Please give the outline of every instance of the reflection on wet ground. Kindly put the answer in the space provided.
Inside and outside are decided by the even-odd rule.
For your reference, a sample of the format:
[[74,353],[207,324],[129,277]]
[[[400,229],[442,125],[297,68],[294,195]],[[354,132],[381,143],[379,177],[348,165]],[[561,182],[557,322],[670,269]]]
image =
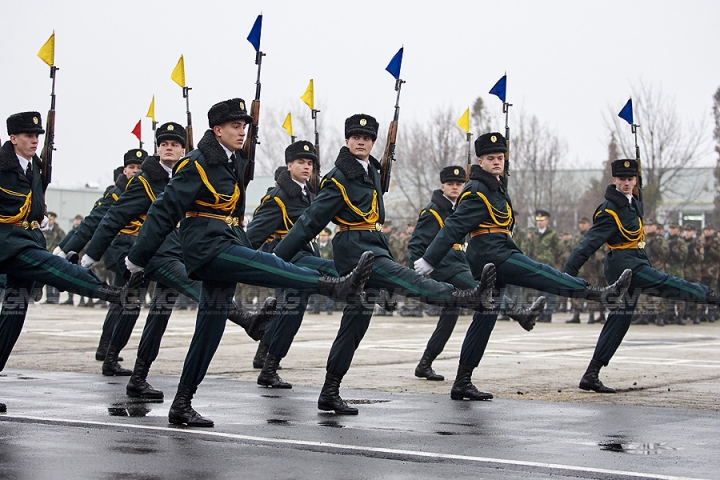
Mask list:
[[608,451],[620,453],[626,453],[640,455],[655,455],[677,450],[678,449],[668,446],[666,442],[652,443],[634,442],[622,435],[611,435],[607,441],[599,442],[600,449],[604,451]]

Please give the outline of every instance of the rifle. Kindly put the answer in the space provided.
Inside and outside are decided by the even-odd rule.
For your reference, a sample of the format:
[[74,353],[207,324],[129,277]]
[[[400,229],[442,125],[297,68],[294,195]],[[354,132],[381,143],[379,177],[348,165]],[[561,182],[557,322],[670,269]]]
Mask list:
[[507,188],[509,181],[509,175],[510,177],[509,168],[510,148],[511,144],[510,137],[510,130],[508,122],[509,118],[509,107],[513,105],[506,102],[503,103],[503,112],[505,115],[505,134],[507,147],[507,151],[505,154],[504,168],[503,179],[505,183],[505,187]]
[[317,127],[317,113],[321,111],[312,108],[312,118],[314,121],[314,130],[315,140],[314,144],[316,152],[317,159],[313,163],[313,173],[310,179],[310,188],[313,193],[317,195],[319,193],[321,173],[320,154],[319,137],[319,133]]
[[258,134],[259,130],[259,118],[260,104],[261,84],[260,79],[262,59],[265,54],[260,51],[260,38],[262,22],[262,15],[259,15],[256,20],[247,39],[254,47],[256,51],[255,62],[257,66],[257,73],[255,97],[251,105],[251,115],[253,119],[248,130],[243,147],[244,157],[249,160],[246,169],[244,177],[244,182],[245,188],[254,179],[256,146],[260,143]]
[[43,149],[41,153],[42,162],[41,169],[41,174],[43,186],[43,190],[46,190],[51,181],[52,169],[52,159],[54,147],[55,113],[55,102],[56,98],[55,91],[55,74],[59,67],[50,66],[50,78],[52,79],[51,96],[51,105],[46,120],[46,134]]
[[638,164],[638,180],[633,192],[638,198],[642,202],[643,197],[642,194],[643,185],[642,178],[642,171],[641,164],[640,151],[637,138],[637,128],[641,125],[634,124],[634,122],[631,126],[632,133],[634,134],[635,146],[636,160]]
[[468,132],[467,134],[466,132],[467,146],[467,159],[466,176],[468,182],[470,179],[470,173],[472,165],[472,156],[471,143],[472,133]]
[[186,108],[187,122],[186,131],[187,135],[186,148],[186,153],[188,153],[194,149],[193,131],[192,124],[192,120],[191,113],[189,105],[189,92],[191,89],[191,87],[183,87],[183,96],[186,100]]
[[406,82],[396,77],[395,89],[397,94],[393,121],[390,123],[388,131],[386,144],[381,163],[381,179],[382,193],[387,193],[389,189],[391,177],[392,162],[396,160],[395,155],[395,151],[399,114],[399,101],[401,90],[401,85]]

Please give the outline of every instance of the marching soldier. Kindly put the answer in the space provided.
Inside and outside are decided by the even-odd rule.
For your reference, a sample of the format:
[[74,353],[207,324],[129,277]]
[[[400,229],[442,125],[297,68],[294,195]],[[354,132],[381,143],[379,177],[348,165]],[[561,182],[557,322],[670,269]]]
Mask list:
[[371,115],[358,114],[345,119],[345,146],[341,148],[334,167],[322,180],[320,194],[275,249],[275,254],[284,259],[290,259],[331,221],[340,227],[333,240],[335,266],[340,274],[351,271],[364,250],[371,250],[375,256],[372,272],[366,284],[369,302],[349,305],[345,308],[341,324],[328,358],[325,381],[318,402],[318,409],[339,414],[358,414],[358,409],[349,406],[339,395],[339,386],[352,361],[353,356],[369,325],[380,289],[395,294],[417,297],[421,301],[438,305],[482,309],[481,302],[484,298],[489,303],[488,295],[494,286],[492,265],[487,267],[478,288],[459,291],[449,284],[427,279],[416,272],[395,262],[389,248],[387,239],[381,232],[385,217],[379,162],[371,154],[377,135],[378,123]]
[[[703,245],[697,237],[696,227],[689,222],[684,228],[684,241],[686,242],[688,254],[684,267],[684,279],[690,282],[699,283],[702,278],[702,265],[704,261],[703,250]],[[684,309],[684,318],[688,319],[694,324],[700,324],[700,314],[698,306],[695,304],[685,302]]]
[[[10,138],[0,148],[0,243],[3,247],[0,253],[0,274],[7,274],[7,282],[5,296],[0,313],[0,371],[2,371],[22,329],[26,315],[30,296],[35,282],[54,286],[58,289],[120,303],[124,289],[108,285],[97,278],[92,272],[56,256],[46,250],[44,237],[41,230],[46,224],[44,217],[44,192],[47,186],[42,177],[43,162],[36,154],[40,134],[45,133],[39,112],[21,112],[7,118],[7,131]],[[6,405],[0,402],[0,412],[6,411]]]
[[[472,166],[469,181],[460,196],[454,213],[446,219],[444,226],[429,246],[423,257],[415,261],[415,270],[422,274],[430,274],[455,244],[469,234],[471,238],[468,245],[467,258],[474,277],[478,279],[484,264],[491,263],[495,265],[498,285],[501,289],[509,283],[568,297],[577,297],[606,302],[614,307],[613,297],[622,296],[629,284],[630,272],[625,272],[618,282],[606,288],[600,288],[589,285],[586,281],[558,271],[550,266],[538,263],[522,254],[513,241],[514,213],[503,177],[507,141],[501,134],[493,132],[479,136],[475,142],[475,149],[479,164]],[[488,312],[478,324],[478,331],[472,333],[477,340],[473,342],[464,342],[457,376],[451,391],[451,398],[459,400],[466,398],[481,400],[492,398],[492,394],[478,391],[471,383],[472,372],[477,367],[484,352],[479,338],[489,337],[496,321],[497,312]],[[473,389],[477,394],[469,395]]]
[[[47,212],[48,223],[47,228],[43,233],[46,243],[46,248],[50,253],[58,246],[60,241],[64,238],[65,233],[56,222],[57,214],[53,212]],[[46,304],[58,304],[60,293],[58,289],[52,286],[48,285],[46,287]]]
[[637,182],[638,162],[633,159],[620,159],[612,162],[613,183],[607,187],[604,202],[595,210],[593,225],[579,246],[575,248],[564,268],[570,274],[576,274],[585,261],[604,243],[611,249],[605,260],[606,279],[610,282],[623,275],[629,268],[633,272],[628,295],[624,296],[622,309],[611,313],[601,332],[591,361],[579,384],[580,389],[604,393],[615,393],[614,389],[606,386],[599,380],[599,370],[607,365],[622,341],[629,327],[638,300],[635,293],[640,291],[665,298],[671,296],[678,300],[715,304],[720,303],[720,295],[704,285],[690,282],[653,269],[644,250],[645,242],[642,218],[643,205],[632,192]]
[[168,234],[180,223],[180,236],[184,262],[189,276],[202,281],[195,333],[188,351],[175,398],[169,412],[169,423],[210,428],[215,423],[192,409],[191,400],[204,376],[221,339],[237,282],[272,288],[293,288],[301,292],[317,292],[343,300],[352,295],[359,295],[372,266],[372,253],[363,254],[343,278],[329,276],[285,262],[273,255],[253,250],[242,227],[246,197],[245,192],[246,169],[250,160],[245,158],[242,149],[246,125],[254,119],[246,111],[243,99],[235,98],[212,105],[208,113],[209,127],[196,148],[176,166],[172,180],[152,205],[126,260],[126,267],[133,273],[141,272],[148,265]]
[[[681,226],[677,223],[670,223],[667,240],[668,250],[668,256],[665,262],[665,272],[670,275],[675,277],[684,278],[684,267],[687,260],[688,252],[687,244],[681,236]],[[668,318],[670,324],[685,325],[682,313],[682,305],[679,305],[677,301],[674,302],[670,301],[668,307],[669,307]]]
[[[418,221],[408,245],[411,265],[424,254],[428,246],[444,226],[446,219],[453,213],[457,200],[465,185],[466,179],[465,170],[458,166],[447,166],[440,171],[440,189],[433,192],[430,203],[420,213]],[[415,376],[433,381],[443,381],[444,377],[433,370],[432,363],[443,350],[453,331],[461,310],[456,307],[444,307],[441,311],[436,328],[428,342],[425,350],[414,372]],[[449,283],[458,288],[472,288],[477,285],[468,266],[463,243],[454,245],[429,277],[435,280]],[[523,328],[529,331],[533,328],[537,316],[541,314],[545,300],[542,296],[530,310],[523,310],[519,308],[508,308],[509,316],[518,321]],[[483,321],[483,316],[476,315],[466,334],[466,341],[471,341],[471,332],[480,328],[476,323]],[[484,349],[489,339],[489,335],[480,337],[481,348]]]

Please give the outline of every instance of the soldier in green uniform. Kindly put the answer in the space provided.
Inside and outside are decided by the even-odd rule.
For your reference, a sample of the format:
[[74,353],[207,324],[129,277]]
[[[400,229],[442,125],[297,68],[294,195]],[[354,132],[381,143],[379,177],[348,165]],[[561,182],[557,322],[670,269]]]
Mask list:
[[[278,176],[277,184],[261,201],[247,229],[247,236],[254,250],[263,246],[263,250],[271,254],[276,246],[315,199],[315,194],[309,189],[308,180],[313,174],[313,165],[318,159],[314,145],[308,141],[297,141],[286,148],[285,153],[286,170]],[[282,380],[277,373],[281,359],[285,357],[302,322],[308,302],[309,294],[289,289],[284,292],[282,308],[269,324],[262,338],[255,357],[259,359],[263,351],[266,353],[262,369],[257,380],[258,385],[277,388],[292,388],[291,384]],[[333,261],[321,258],[316,252],[313,243],[309,242],[291,259],[291,263],[330,275],[337,275]]]
[[688,282],[652,268],[644,250],[645,242],[642,218],[644,206],[632,192],[637,182],[638,162],[633,159],[620,159],[612,162],[613,183],[606,188],[605,200],[595,211],[593,225],[579,246],[575,248],[563,269],[571,275],[576,274],[585,261],[604,243],[611,249],[605,260],[605,276],[610,283],[629,269],[633,272],[630,287],[623,301],[623,308],[610,314],[601,332],[591,361],[579,384],[580,389],[604,393],[615,393],[614,389],[606,386],[599,380],[599,370],[607,365],[622,341],[630,325],[640,292],[665,298],[715,304],[720,303],[720,296],[705,285]]
[[[316,242],[316,243],[320,257],[327,260],[333,260],[333,252],[331,240],[332,233],[329,228],[324,228],[318,236]],[[319,295],[312,295],[309,304],[311,308],[311,313],[315,314],[319,314],[322,309],[324,303],[324,309],[329,316],[334,312],[334,301],[328,297],[323,297]]]
[[[457,200],[465,185],[466,178],[464,168],[457,166],[447,166],[440,171],[440,189],[434,191],[429,204],[421,211],[415,228],[408,245],[411,265],[424,254],[428,246],[444,226],[446,219],[453,213]],[[455,307],[443,307],[440,313],[437,325],[428,342],[425,350],[414,372],[416,377],[434,381],[443,381],[444,377],[433,370],[432,363],[443,350],[453,331],[461,310]],[[459,243],[454,245],[430,276],[434,280],[449,283],[458,288],[473,288],[478,284],[473,278],[464,250],[464,245]],[[519,322],[524,329],[531,330],[544,305],[545,300],[542,296],[530,310],[507,307],[509,316]],[[470,332],[479,331],[479,326],[474,323],[484,321],[483,315],[475,315],[468,331],[465,342],[471,342]],[[489,331],[483,331],[488,335],[482,335],[476,340],[484,350],[489,338]],[[512,302],[508,299],[505,305]]]
[[[536,229],[529,230],[527,236],[528,240],[527,245],[526,255],[537,262],[556,268],[561,268],[558,264],[558,259],[561,255],[561,248],[559,236],[549,225],[550,212],[540,209],[535,212]],[[557,298],[553,295],[548,295],[548,305],[537,322],[552,322],[552,314],[558,306]]]
[[349,406],[339,395],[339,386],[351,363],[353,356],[369,325],[373,312],[373,306],[382,288],[392,294],[417,297],[421,301],[439,305],[480,309],[483,296],[489,304],[488,297],[494,285],[492,265],[487,268],[479,286],[471,290],[457,291],[452,285],[427,279],[410,269],[395,262],[389,248],[387,239],[381,232],[385,215],[379,163],[371,154],[377,135],[378,123],[371,115],[358,114],[345,119],[345,145],[340,151],[333,169],[323,178],[319,195],[275,249],[275,254],[284,259],[290,259],[331,221],[341,228],[333,240],[335,266],[341,275],[354,267],[363,251],[370,250],[375,253],[375,261],[367,283],[369,303],[349,305],[345,308],[341,324],[328,358],[325,381],[318,402],[318,409],[343,414],[358,414],[358,409]]
[[[699,283],[702,279],[702,265],[704,261],[703,246],[700,240],[696,237],[697,232],[696,228],[693,224],[689,223],[684,226],[684,235],[683,240],[686,241],[688,254],[684,267],[684,279],[690,282]],[[683,318],[690,321],[694,324],[700,324],[700,312],[697,304],[685,302],[683,310]]]
[[[495,264],[498,285],[501,289],[508,283],[569,297],[579,297],[605,301],[614,304],[610,297],[623,295],[628,283],[629,272],[617,283],[604,289],[591,286],[585,281],[558,271],[550,266],[539,263],[522,254],[513,241],[514,213],[503,177],[505,156],[507,149],[506,139],[499,133],[493,132],[479,136],[474,145],[479,164],[472,166],[469,181],[460,196],[454,213],[446,219],[445,225],[432,242],[423,256],[414,263],[416,271],[423,274],[430,274],[452,248],[469,234],[471,238],[467,250],[467,259],[474,277],[478,279],[485,263]],[[468,398],[468,390],[478,390],[471,384],[472,371],[478,366],[484,352],[484,346],[478,339],[489,336],[495,325],[498,312],[488,312],[477,324],[477,331],[468,333],[475,341],[464,341],[457,375],[451,391],[451,399]],[[492,399],[492,394],[481,392],[475,399]]]
[[[582,278],[592,284],[601,285],[604,283],[604,277],[602,273],[602,265],[605,253],[600,248],[583,266],[579,271],[578,278]],[[589,314],[588,324],[595,324],[595,312],[602,313],[603,306],[596,302],[585,302],[580,299],[572,299],[573,317],[565,323],[580,323],[580,313],[583,309],[584,303]],[[569,245],[570,249],[567,255],[563,260],[561,265],[565,264],[570,254],[575,247],[580,244],[585,234],[589,229],[591,225],[591,220],[584,216],[579,219],[578,225],[579,233],[573,237]]]
[[[2,371],[22,329],[26,315],[31,292],[35,282],[56,287],[61,290],[120,303],[123,292],[121,288],[108,285],[100,280],[89,270],[73,264],[48,252],[45,247],[45,239],[40,229],[44,226],[44,193],[47,185],[41,175],[42,161],[36,154],[40,134],[45,133],[39,112],[21,112],[7,118],[7,131],[10,138],[0,148],[0,243],[3,247],[0,253],[0,274],[7,274],[7,282],[5,296],[0,313],[0,371]],[[6,405],[0,402],[0,412],[6,411]]]
[[[658,225],[653,219],[649,219],[644,223],[645,245],[644,249],[650,263],[654,268],[661,271],[665,271],[665,261],[668,256],[668,248],[665,237],[658,234]],[[664,310],[665,306],[662,298],[641,294],[638,304],[639,309],[648,317],[647,322],[653,321],[657,326],[665,326],[666,314]]]
[[195,332],[183,368],[177,392],[169,413],[169,423],[203,427],[211,427],[215,423],[196,412],[191,405],[192,398],[204,376],[221,339],[237,283],[284,289],[293,288],[301,292],[317,292],[344,300],[361,292],[372,265],[372,252],[364,254],[346,276],[341,278],[324,275],[316,271],[284,262],[274,255],[253,250],[242,227],[245,204],[246,172],[249,162],[242,149],[246,125],[253,120],[245,108],[245,102],[238,97],[214,104],[208,112],[209,128],[205,133],[195,149],[177,164],[172,178],[150,208],[136,240],[125,261],[129,272],[136,273],[148,267],[152,258],[178,223],[184,262],[189,276],[202,282]]
[[[718,283],[718,272],[720,272],[720,239],[716,236],[714,224],[707,224],[703,227],[702,234],[703,252],[704,258],[701,283],[711,286],[716,286]],[[709,322],[714,322],[717,317],[717,308],[709,305],[706,314],[701,318]]]
[[[670,223],[667,237],[668,253],[665,263],[665,272],[672,276],[684,278],[684,269],[688,254],[687,244],[682,237],[681,232],[681,226],[677,223]],[[668,301],[668,324],[685,325],[682,313],[682,305],[677,301]]]
[[[50,253],[58,246],[60,241],[64,238],[65,233],[56,222],[57,214],[53,212],[47,212],[48,223],[47,227],[43,232],[46,243],[46,248]],[[46,285],[46,304],[58,304],[60,293],[58,289],[50,285]]]

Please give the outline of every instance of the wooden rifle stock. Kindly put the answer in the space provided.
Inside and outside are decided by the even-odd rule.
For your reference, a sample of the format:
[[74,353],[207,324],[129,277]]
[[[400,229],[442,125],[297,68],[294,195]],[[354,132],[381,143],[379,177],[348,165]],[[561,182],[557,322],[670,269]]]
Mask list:
[[312,174],[310,178],[310,189],[316,196],[319,192],[320,186],[321,173],[320,154],[319,145],[316,141],[315,147],[317,158],[313,163],[313,170]]
[[41,174],[43,185],[43,189],[47,188],[51,181],[52,171],[52,159],[54,148],[55,110],[51,109],[48,113],[46,121],[46,135],[42,152],[41,153],[42,163],[41,170]]
[[249,160],[244,177],[244,183],[246,187],[254,178],[256,146],[258,142],[258,131],[259,121],[260,101],[258,99],[252,101],[251,108],[251,115],[253,119],[248,130],[243,147],[244,157]]
[[392,121],[388,129],[387,141],[381,163],[381,184],[383,193],[387,193],[389,190],[391,175],[392,164],[395,160],[395,148],[398,125],[398,121]]
[[186,142],[186,153],[188,153],[194,149],[193,129],[192,125],[188,125],[186,128],[187,139]]

